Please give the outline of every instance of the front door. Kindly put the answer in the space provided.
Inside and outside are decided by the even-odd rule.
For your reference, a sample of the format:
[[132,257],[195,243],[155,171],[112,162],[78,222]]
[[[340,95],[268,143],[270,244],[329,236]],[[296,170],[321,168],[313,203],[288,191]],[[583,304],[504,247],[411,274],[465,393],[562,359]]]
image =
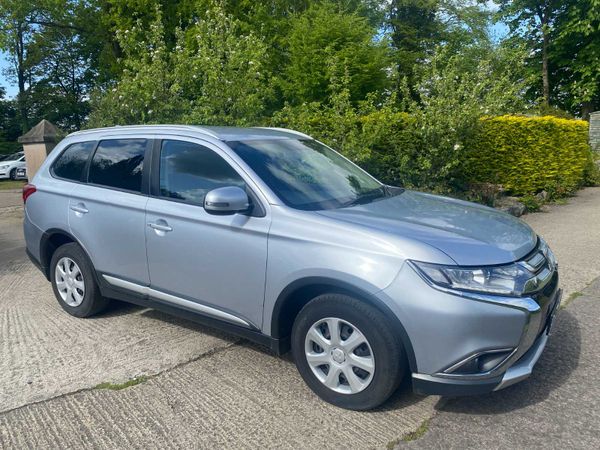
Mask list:
[[153,183],[154,191],[146,206],[146,235],[148,264],[150,277],[150,295],[160,300],[240,325],[261,328],[267,253],[267,237],[270,218],[264,214],[248,214],[216,215],[207,213],[203,207],[204,196],[212,189],[227,186],[238,186],[248,189],[245,181],[217,147],[181,140],[169,139],[161,142]]

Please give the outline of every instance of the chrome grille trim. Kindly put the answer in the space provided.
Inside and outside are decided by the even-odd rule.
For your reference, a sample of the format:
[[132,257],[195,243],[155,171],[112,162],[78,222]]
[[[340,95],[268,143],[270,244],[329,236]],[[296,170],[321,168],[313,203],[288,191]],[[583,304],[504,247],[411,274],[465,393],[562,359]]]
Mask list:
[[547,260],[544,254],[540,250],[528,259],[521,262],[523,266],[531,272],[536,273],[546,264]]

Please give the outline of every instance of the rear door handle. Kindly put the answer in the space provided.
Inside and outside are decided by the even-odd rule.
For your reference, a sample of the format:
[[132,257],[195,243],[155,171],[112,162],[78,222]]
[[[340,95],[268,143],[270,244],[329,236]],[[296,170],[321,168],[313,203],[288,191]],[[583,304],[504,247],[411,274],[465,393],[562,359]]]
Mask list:
[[165,223],[166,224],[154,223],[151,222],[147,225],[151,228],[155,230],[166,232],[169,232],[173,230],[173,228],[169,226]]
[[85,206],[84,204],[80,203],[76,205],[71,205],[70,208],[73,211],[80,214],[87,214],[89,211]]

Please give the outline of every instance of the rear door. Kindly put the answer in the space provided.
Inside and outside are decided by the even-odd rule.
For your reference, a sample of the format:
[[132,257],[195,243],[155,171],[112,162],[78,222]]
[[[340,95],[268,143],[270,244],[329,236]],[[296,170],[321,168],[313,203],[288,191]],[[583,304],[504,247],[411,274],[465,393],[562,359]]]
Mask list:
[[[244,326],[261,327],[267,255],[267,240],[270,218],[264,199],[260,201],[250,179],[218,148],[202,141],[192,142],[173,138],[157,142],[153,168],[152,195],[147,205],[146,226],[147,253],[152,295],[160,300],[176,304],[185,308]],[[216,215],[207,213],[202,206],[207,191],[224,186],[240,186],[253,196],[254,209],[251,214]]]
[[97,271],[114,277],[146,286],[149,282],[145,244],[145,208],[147,203],[149,158],[152,141],[141,137],[104,139],[99,141],[86,170],[85,182],[76,186],[72,192],[69,203],[69,225],[72,233],[84,247]]

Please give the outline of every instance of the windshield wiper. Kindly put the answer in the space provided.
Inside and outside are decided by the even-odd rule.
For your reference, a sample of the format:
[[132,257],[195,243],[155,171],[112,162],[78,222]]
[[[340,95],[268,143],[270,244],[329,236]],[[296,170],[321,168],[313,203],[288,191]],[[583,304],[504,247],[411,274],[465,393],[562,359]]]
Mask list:
[[374,200],[384,197],[388,196],[387,190],[385,186],[380,187],[360,194],[354,199],[342,204],[341,208],[354,206],[369,203]]

